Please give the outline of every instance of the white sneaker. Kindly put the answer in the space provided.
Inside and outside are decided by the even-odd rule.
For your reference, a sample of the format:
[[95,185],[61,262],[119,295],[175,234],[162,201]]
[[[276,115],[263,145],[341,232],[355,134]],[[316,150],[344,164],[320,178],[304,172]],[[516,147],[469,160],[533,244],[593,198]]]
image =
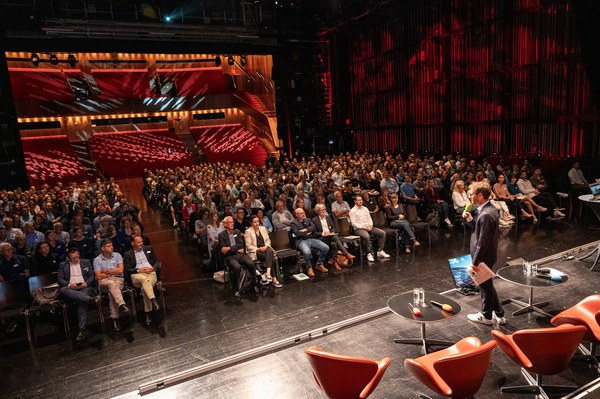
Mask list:
[[557,207],[552,210],[554,211],[558,211],[556,210],[560,211],[564,211],[566,209],[561,207]]
[[447,218],[444,220],[445,222],[448,226],[452,226],[453,225],[451,221]]
[[507,322],[506,318],[504,317],[498,317],[495,312],[493,312],[492,319],[497,322],[497,323],[501,325],[505,325]]
[[510,225],[511,224],[507,222],[502,219],[499,219],[499,223],[500,227],[509,227]]
[[541,207],[538,207],[538,211],[542,212],[546,212],[547,210],[547,208],[543,207],[539,206]]
[[554,213],[554,217],[566,217],[566,215],[560,211],[559,210],[555,210]]
[[570,196],[566,193],[562,192],[558,192],[556,193],[558,197],[564,198],[568,198]]
[[370,262],[374,262],[375,260],[373,256],[373,254],[369,253],[367,256],[367,260]]
[[383,258],[390,258],[390,255],[385,252],[384,250],[381,250],[377,252],[377,256]]
[[479,313],[472,314],[468,314],[467,316],[468,320],[474,322],[486,325],[492,325],[492,320],[490,319],[485,318],[481,312],[477,312]]

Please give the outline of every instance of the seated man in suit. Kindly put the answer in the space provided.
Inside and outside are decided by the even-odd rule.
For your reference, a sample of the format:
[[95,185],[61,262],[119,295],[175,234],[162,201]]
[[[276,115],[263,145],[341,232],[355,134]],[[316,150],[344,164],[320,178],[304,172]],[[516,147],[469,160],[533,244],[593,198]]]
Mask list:
[[114,331],[118,332],[122,330],[118,319],[120,312],[124,314],[129,314],[130,310],[125,303],[121,292],[124,286],[124,271],[123,258],[118,252],[114,252],[112,239],[104,239],[101,243],[101,253],[93,260],[94,271],[97,279],[100,292],[107,292],[109,297],[110,317],[112,321]]
[[313,277],[315,274],[312,268],[312,250],[316,250],[318,254],[316,269],[326,274],[328,271],[323,264],[329,251],[329,246],[318,239],[314,237],[315,226],[310,219],[306,218],[304,209],[300,208],[297,208],[294,213],[296,217],[291,224],[291,230],[295,239],[296,248],[302,253],[306,266],[308,276]]
[[271,276],[271,268],[272,270],[275,255],[275,251],[271,247],[271,241],[266,228],[260,225],[260,217],[256,215],[251,217],[251,227],[247,229],[244,237],[246,245],[246,251],[248,255],[253,261],[257,259],[265,262],[266,270],[263,278],[265,283],[272,283],[273,287],[280,288],[283,286],[278,281],[276,276]]
[[80,341],[86,338],[86,332],[85,332],[87,320],[88,304],[94,294],[93,284],[95,279],[92,265],[90,261],[86,259],[81,259],[79,251],[75,246],[68,250],[67,256],[67,260],[60,264],[58,270],[58,283],[60,287],[60,298],[69,302],[75,302],[77,306],[78,332],[76,337],[76,341]]
[[124,256],[124,266],[127,273],[130,274],[132,283],[134,287],[141,288],[141,290],[146,318],[145,322],[148,327],[152,321],[151,312],[160,309],[154,293],[154,288],[157,282],[157,276],[156,271],[158,264],[157,258],[151,246],[144,246],[142,235],[135,235],[132,240],[132,249],[126,252]]
[[317,214],[312,220],[315,226],[315,232],[314,230],[315,237],[322,241],[330,247],[328,264],[335,267],[337,270],[341,270],[341,266],[348,266],[347,262],[340,264],[337,261],[337,254],[340,253],[344,255],[349,261],[355,258],[355,256],[349,253],[343,245],[336,234],[335,227],[333,221],[326,213],[326,207],[322,204],[317,204],[314,209]]
[[[256,268],[251,258],[244,253],[244,247],[240,231],[234,228],[234,221],[232,216],[228,216],[224,218],[222,223],[226,229],[218,234],[218,241],[225,264],[230,268],[233,286],[239,288],[239,279],[242,266],[246,269],[250,275],[253,281],[256,275]],[[234,288],[234,294],[238,297],[242,296],[239,289]]]

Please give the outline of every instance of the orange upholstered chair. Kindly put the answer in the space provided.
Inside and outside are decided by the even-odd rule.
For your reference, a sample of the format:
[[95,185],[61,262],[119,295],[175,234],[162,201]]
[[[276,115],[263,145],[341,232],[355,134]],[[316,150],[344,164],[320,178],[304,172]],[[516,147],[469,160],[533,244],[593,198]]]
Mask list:
[[366,398],[374,391],[390,363],[391,359],[387,357],[378,362],[368,359],[342,355],[325,352],[316,346],[312,346],[305,351],[312,369],[314,377],[318,385],[330,399],[343,399]]
[[[466,337],[448,348],[413,359],[407,358],[404,363],[405,368],[427,387],[438,394],[453,398],[464,398],[473,396],[479,389],[487,372],[493,350],[496,346],[496,342],[490,341],[484,345],[477,337]],[[421,393],[420,397],[427,397]]]
[[595,356],[597,343],[600,342],[600,294],[596,294],[587,297],[575,305],[553,317],[550,322],[555,326],[566,324],[586,326],[587,330],[583,339],[591,343],[590,354],[590,359],[596,363],[599,363]]
[[[521,367],[522,373],[528,381],[529,385],[513,387],[501,387],[502,392],[537,394],[547,395],[546,391],[571,390],[577,387],[542,386],[542,376],[559,374],[567,368],[586,332],[586,327],[565,324],[557,327],[549,328],[524,329],[508,335],[496,330],[492,330],[492,336],[504,353]],[[536,374],[535,380],[529,372]]]

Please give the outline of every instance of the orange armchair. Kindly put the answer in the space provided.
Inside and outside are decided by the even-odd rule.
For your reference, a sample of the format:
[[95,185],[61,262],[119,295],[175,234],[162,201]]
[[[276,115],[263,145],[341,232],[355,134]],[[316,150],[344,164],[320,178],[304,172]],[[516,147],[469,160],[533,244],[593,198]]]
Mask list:
[[473,396],[479,389],[487,371],[492,356],[492,352],[496,345],[496,341],[490,341],[484,345],[477,337],[466,337],[448,348],[413,359],[407,358],[404,363],[405,368],[427,387],[438,394],[453,398],[464,398]]
[[[502,387],[501,392],[539,394],[547,395],[546,390],[572,390],[577,387],[570,387],[542,385],[542,376],[559,374],[567,368],[586,332],[586,328],[582,326],[565,325],[553,328],[544,328],[524,329],[508,335],[496,330],[492,330],[492,336],[504,353],[521,367],[522,373],[530,385],[511,387]],[[529,372],[537,374],[535,380]]]
[[326,352],[315,346],[312,346],[305,351],[308,358],[315,379],[318,385],[324,392],[328,398],[335,399],[342,399],[367,398],[374,390],[377,386],[390,363],[391,359],[387,357],[378,362],[368,359],[330,353]]
[[598,364],[598,360],[595,356],[597,343],[600,342],[600,294],[596,294],[587,297],[575,305],[553,317],[550,322],[555,326],[566,324],[586,326],[587,331],[583,339],[591,343],[589,359]]

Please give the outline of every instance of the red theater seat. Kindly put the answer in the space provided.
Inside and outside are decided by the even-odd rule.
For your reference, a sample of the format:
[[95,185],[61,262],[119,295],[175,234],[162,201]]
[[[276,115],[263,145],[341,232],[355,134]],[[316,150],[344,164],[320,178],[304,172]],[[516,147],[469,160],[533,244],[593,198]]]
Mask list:
[[267,157],[267,153],[264,146],[254,133],[237,124],[229,125],[207,126],[203,127],[197,126],[190,128],[191,132],[199,147],[203,152],[208,161],[213,162],[226,162],[226,161],[259,165],[264,165]]
[[50,136],[48,137],[22,138],[26,167],[31,184],[38,185],[45,183],[53,184],[58,181],[70,182],[71,181],[76,181],[80,182],[90,178],[82,166],[73,150],[67,137],[63,136]]
[[96,133],[90,141],[90,145],[93,157],[100,169],[109,177],[122,178],[137,177],[142,175],[144,168],[155,169],[162,169],[183,166],[191,166],[193,157],[186,150],[185,146],[174,134],[166,129],[113,133]]

